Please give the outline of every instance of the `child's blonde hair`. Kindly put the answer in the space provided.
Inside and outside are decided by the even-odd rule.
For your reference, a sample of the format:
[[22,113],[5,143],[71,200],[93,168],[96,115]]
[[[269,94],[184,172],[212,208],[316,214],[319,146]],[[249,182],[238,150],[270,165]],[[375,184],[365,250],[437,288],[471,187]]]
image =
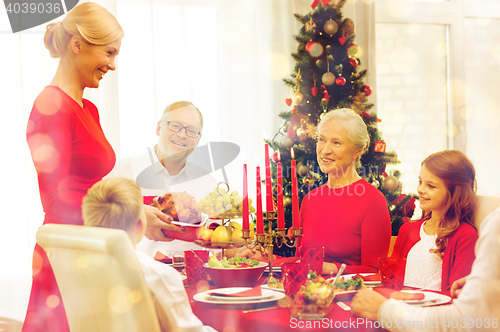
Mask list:
[[82,216],[84,221],[84,225],[120,229],[126,231],[130,236],[134,235],[136,226],[139,220],[145,218],[143,210],[143,201],[141,189],[134,181],[125,178],[117,177],[102,180],[93,185],[88,191],[86,195],[83,199],[82,208]]

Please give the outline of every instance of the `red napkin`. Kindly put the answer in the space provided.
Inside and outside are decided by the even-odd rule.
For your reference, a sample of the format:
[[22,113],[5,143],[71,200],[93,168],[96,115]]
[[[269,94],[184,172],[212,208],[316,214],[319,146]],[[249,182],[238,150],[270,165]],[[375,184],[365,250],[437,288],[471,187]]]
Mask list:
[[381,281],[380,276],[380,274],[376,273],[378,274],[367,275],[363,276],[363,275],[358,274],[353,277],[353,279],[357,277],[361,277],[363,281]]
[[154,257],[154,259],[160,262],[167,263],[172,263],[172,259],[169,257],[165,255],[159,251],[158,250]]
[[426,297],[424,293],[408,293],[402,292],[387,288],[379,287],[372,288],[382,295],[387,298],[391,298],[399,300],[422,300]]
[[262,296],[261,286],[260,285],[250,289],[239,292],[230,294],[215,292],[209,292],[208,295],[214,296],[235,297],[251,297]]

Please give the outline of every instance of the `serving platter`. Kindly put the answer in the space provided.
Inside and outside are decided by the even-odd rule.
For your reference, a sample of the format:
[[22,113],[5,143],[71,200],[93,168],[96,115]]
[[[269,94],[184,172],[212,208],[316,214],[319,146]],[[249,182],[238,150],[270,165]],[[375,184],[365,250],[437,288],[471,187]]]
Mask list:
[[195,294],[193,299],[200,302],[212,304],[232,305],[237,304],[258,304],[267,303],[280,300],[285,297],[285,294],[281,292],[268,289],[262,289],[262,294],[266,296],[265,298],[250,299],[242,298],[215,297],[210,295],[211,292],[220,292],[221,290],[224,292],[231,292],[235,293],[250,289],[253,287],[230,287],[234,290],[227,290],[230,288],[224,288],[214,289]]

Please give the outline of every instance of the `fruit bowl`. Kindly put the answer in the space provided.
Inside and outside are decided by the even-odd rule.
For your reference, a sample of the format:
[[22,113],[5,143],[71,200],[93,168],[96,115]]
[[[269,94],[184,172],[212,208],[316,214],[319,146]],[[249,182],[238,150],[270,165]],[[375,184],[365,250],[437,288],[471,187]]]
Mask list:
[[254,287],[268,265],[268,263],[260,262],[258,266],[253,267],[239,268],[212,268],[207,265],[209,264],[204,265],[211,279],[214,283],[217,288],[236,287]]
[[205,248],[212,249],[227,249],[243,247],[244,246],[244,242],[213,242],[209,241],[195,240],[194,242],[200,246]]
[[335,294],[333,293],[321,303],[315,303],[305,304],[303,300],[294,295],[291,303],[289,308],[291,317],[301,319],[324,319],[332,309],[333,305],[334,305],[333,301]]

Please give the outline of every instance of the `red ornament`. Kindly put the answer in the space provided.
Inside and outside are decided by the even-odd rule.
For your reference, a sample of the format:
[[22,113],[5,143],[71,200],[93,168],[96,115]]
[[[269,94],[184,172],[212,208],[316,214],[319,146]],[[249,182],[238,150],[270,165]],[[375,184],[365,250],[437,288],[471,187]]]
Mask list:
[[342,86],[344,86],[346,82],[346,79],[345,78],[341,76],[342,77],[338,77],[336,80],[336,84]]
[[362,92],[364,92],[366,96],[370,96],[372,92],[372,90],[370,86],[366,84],[362,89]]
[[374,144],[374,152],[380,152],[384,153],[386,150],[386,143],[381,141],[376,141]]
[[273,160],[276,164],[278,161],[278,152],[275,152],[272,157]]
[[350,58],[349,61],[350,65],[355,69],[357,68],[358,64],[357,60],[353,58]]
[[[314,0],[312,4],[311,5],[311,6],[313,9],[319,4],[320,0]],[[332,0],[321,0],[321,1],[323,5],[324,6]]]
[[344,45],[346,41],[346,38],[344,37],[340,37],[338,40],[341,45]]
[[370,118],[371,116],[370,114],[365,111],[364,110],[361,114],[362,117],[365,118]]
[[292,99],[290,98],[288,98],[284,101],[286,101],[286,105],[289,106],[291,106],[292,102]]
[[297,106],[294,106],[294,107],[291,112],[293,116],[294,115],[298,113],[298,111]]
[[318,89],[316,88],[318,87],[312,87],[311,90],[311,92],[313,96],[317,96]]

